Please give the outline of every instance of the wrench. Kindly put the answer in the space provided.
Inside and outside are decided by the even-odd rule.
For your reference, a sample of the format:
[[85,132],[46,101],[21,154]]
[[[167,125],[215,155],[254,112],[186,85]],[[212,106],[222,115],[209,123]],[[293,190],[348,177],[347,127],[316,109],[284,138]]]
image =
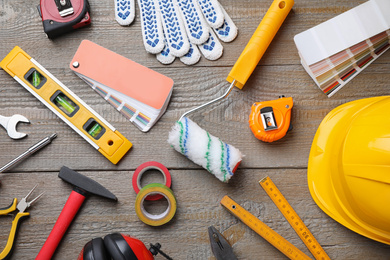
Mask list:
[[16,127],[19,122],[30,123],[30,121],[25,117],[21,115],[17,114],[14,115],[10,117],[0,116],[0,124],[6,129],[8,134],[10,138],[15,139],[20,139],[26,136],[27,136],[27,134],[18,132],[16,131]]

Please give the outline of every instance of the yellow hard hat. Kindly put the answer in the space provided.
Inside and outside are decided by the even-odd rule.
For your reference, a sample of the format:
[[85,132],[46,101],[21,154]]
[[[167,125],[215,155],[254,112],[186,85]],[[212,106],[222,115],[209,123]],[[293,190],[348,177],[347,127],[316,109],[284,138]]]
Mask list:
[[363,99],[347,103],[332,110],[324,119],[318,129],[314,138],[310,153],[308,165],[308,185],[312,196],[317,205],[332,218],[346,227],[368,238],[390,245],[390,96]]

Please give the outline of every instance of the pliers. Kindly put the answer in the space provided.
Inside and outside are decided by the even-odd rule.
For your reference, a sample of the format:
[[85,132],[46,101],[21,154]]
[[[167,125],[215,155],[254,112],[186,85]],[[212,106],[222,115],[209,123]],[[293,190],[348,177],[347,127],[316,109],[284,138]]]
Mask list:
[[213,226],[209,226],[208,230],[210,241],[212,251],[217,260],[237,260],[236,256],[234,255],[232,247],[230,245],[223,235]]
[[17,211],[13,220],[10,232],[6,246],[0,254],[0,260],[5,259],[7,259],[10,255],[11,254],[14,243],[15,238],[19,223],[22,218],[27,217],[31,214],[27,212],[24,211],[29,207],[41,197],[44,193],[44,191],[35,198],[29,202],[27,201],[29,197],[35,189],[37,186],[36,184],[35,186],[25,197],[21,199],[19,203],[17,203],[17,198],[14,198],[12,204],[9,206],[5,208],[1,208],[0,211],[0,215],[6,215],[11,214]]

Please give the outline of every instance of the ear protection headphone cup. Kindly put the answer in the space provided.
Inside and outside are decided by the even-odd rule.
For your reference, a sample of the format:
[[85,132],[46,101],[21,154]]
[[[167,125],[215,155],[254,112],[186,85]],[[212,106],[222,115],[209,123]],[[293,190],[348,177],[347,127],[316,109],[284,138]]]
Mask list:
[[117,233],[113,233],[104,237],[104,244],[108,252],[111,256],[113,260],[138,260],[132,249],[122,235],[123,234]]
[[102,238],[95,238],[88,242],[84,247],[79,257],[79,260],[111,260],[111,258],[108,253],[104,245],[104,242]]

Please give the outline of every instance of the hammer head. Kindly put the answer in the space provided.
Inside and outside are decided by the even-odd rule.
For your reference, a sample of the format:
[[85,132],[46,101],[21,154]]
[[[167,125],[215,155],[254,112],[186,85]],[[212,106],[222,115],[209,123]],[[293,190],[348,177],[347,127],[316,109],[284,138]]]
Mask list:
[[72,170],[65,166],[63,166],[60,171],[58,177],[74,186],[74,189],[81,190],[81,192],[84,192],[88,194],[92,194],[100,196],[117,201],[117,197],[108,190],[102,186],[102,185],[91,179],[77,172]]

